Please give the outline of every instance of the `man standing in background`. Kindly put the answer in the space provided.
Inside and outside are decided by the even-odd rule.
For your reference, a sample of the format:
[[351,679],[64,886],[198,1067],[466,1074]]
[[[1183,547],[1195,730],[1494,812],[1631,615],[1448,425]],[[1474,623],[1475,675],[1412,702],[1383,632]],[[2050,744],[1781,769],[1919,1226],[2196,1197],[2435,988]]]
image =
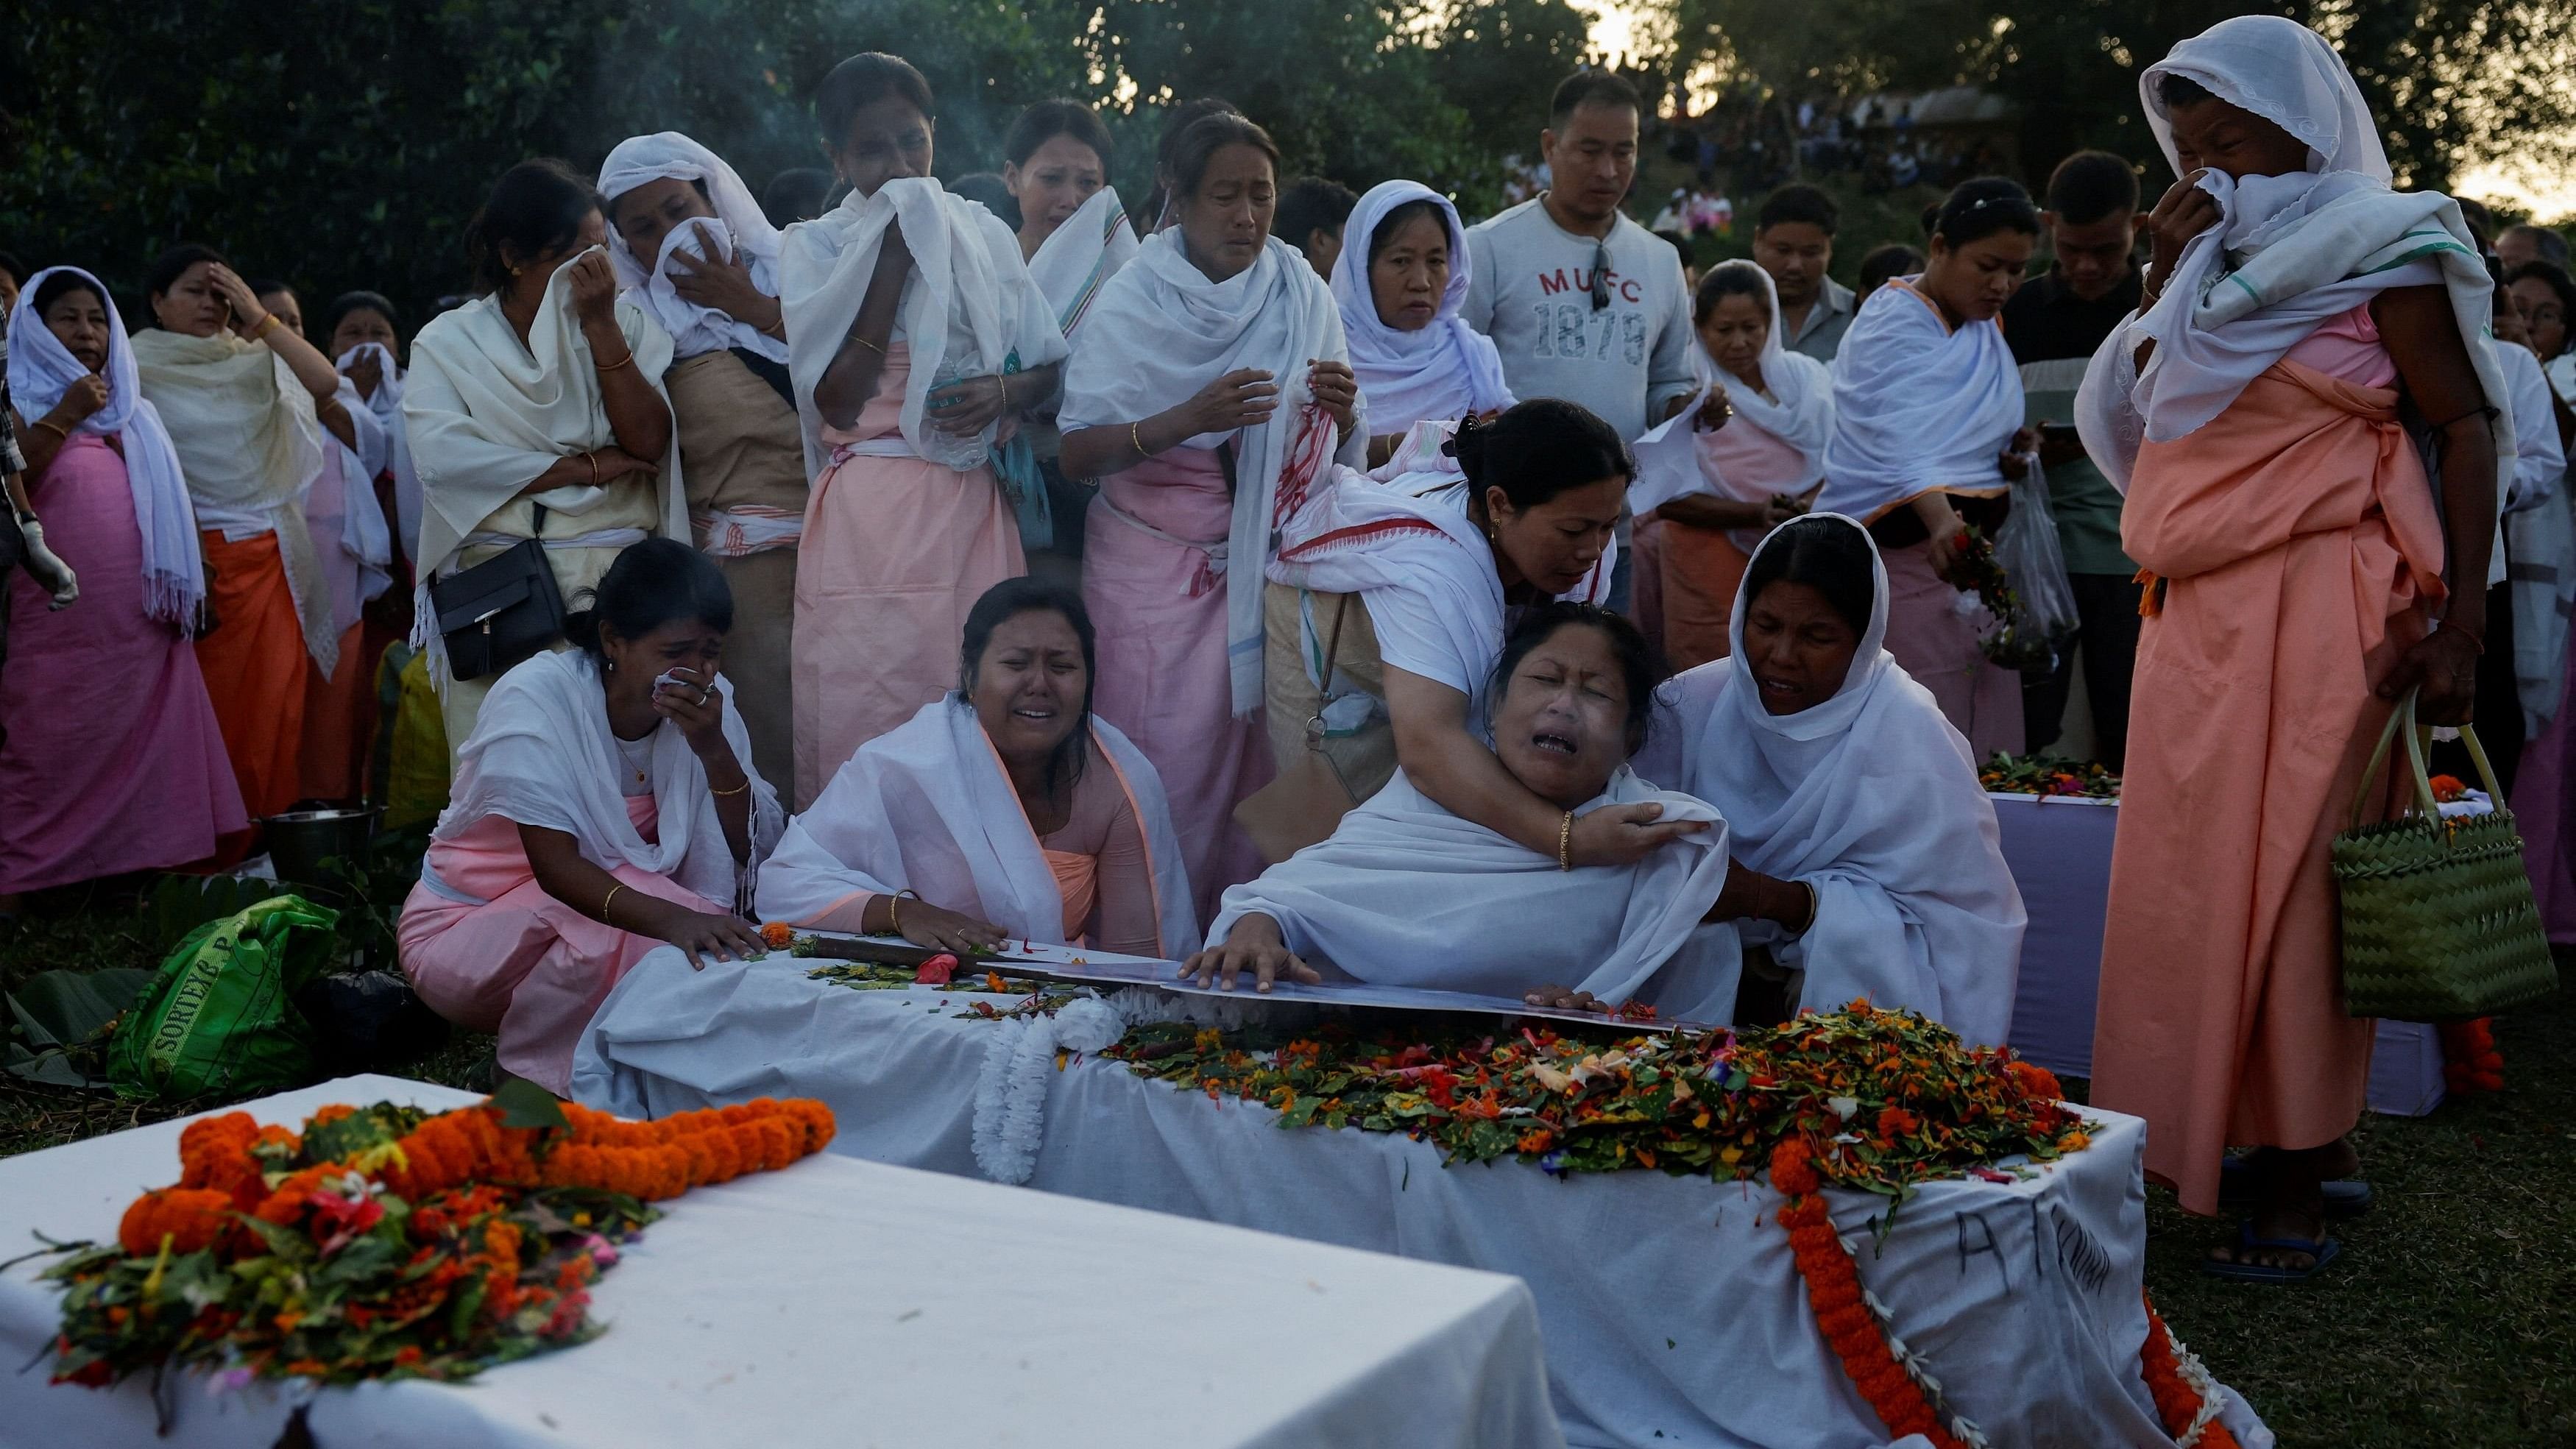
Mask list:
[[2054,256],[2050,269],[2026,282],[2005,305],[2000,321],[2023,380],[2027,423],[2042,429],[2041,453],[2047,491],[2078,612],[2079,632],[2064,644],[2052,672],[2024,674],[2025,739],[2035,755],[2058,737],[2072,686],[2076,645],[2080,641],[2098,761],[2117,772],[2124,761],[2133,666],[2140,632],[2136,566],[2120,549],[2121,495],[2086,455],[2073,429],[2075,395],[2093,352],[2141,299],[2141,278],[2132,254],[2143,225],[2136,174],[2128,161],[2101,151],[2083,151],[2062,160],[2049,178],[2042,218]]
[[[1495,342],[1511,393],[1522,400],[1551,397],[1574,401],[1603,418],[1626,440],[1634,441],[1697,389],[1691,361],[1692,324],[1681,259],[1672,246],[1620,212],[1636,169],[1641,105],[1634,87],[1617,75],[1586,70],[1557,87],[1539,147],[1551,179],[1549,190],[1468,230],[1472,274],[1461,316]],[[1629,595],[1629,522],[1622,518],[1610,604],[1624,611]]]
[[1347,187],[1326,178],[1309,176],[1295,180],[1280,195],[1275,214],[1273,234],[1298,248],[1318,275],[1329,281],[1344,242],[1344,229],[1358,197]]
[[1757,213],[1752,258],[1772,277],[1777,292],[1786,348],[1831,363],[1856,311],[1856,294],[1828,276],[1839,212],[1834,199],[1813,185],[1795,184],[1774,191]]

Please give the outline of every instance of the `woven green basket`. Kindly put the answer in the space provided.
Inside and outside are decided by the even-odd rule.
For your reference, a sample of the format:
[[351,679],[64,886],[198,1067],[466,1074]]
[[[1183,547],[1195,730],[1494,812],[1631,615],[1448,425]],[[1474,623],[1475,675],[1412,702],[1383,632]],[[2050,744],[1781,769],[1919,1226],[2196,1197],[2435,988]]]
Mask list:
[[[2460,731],[2495,808],[2492,814],[2443,820],[2432,793],[2412,693],[2391,717],[2365,772],[2353,806],[2352,827],[2336,835],[2331,863],[2340,893],[2345,1004],[2349,1015],[2409,1021],[2441,1021],[2481,1017],[2549,995],[2557,989],[2557,975],[2522,856],[2522,843],[2473,728]],[[2361,824],[2374,781],[2402,729],[2417,809],[2383,823]]]

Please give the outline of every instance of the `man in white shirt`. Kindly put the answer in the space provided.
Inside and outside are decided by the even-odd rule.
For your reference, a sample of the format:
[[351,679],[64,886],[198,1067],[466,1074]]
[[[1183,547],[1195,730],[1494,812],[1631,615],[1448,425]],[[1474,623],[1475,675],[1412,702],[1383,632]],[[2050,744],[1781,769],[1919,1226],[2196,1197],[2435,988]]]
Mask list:
[[[1461,316],[1495,342],[1511,392],[1520,399],[1552,397],[1574,401],[1603,418],[1626,440],[1635,440],[1694,392],[1690,303],[1677,251],[1619,210],[1635,176],[1641,105],[1634,87],[1614,74],[1587,70],[1568,78],[1555,92],[1539,150],[1552,184],[1540,195],[1467,230],[1473,272]],[[1613,607],[1626,607],[1628,559],[1623,545],[1611,596]]]

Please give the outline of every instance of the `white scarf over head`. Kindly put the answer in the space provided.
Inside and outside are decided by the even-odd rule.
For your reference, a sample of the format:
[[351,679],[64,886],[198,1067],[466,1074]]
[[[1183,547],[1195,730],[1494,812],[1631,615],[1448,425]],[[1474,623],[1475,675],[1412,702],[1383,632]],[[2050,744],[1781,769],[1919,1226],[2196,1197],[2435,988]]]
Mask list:
[[725,161],[683,133],[667,131],[626,139],[603,162],[597,185],[606,211],[613,215],[617,198],[650,181],[668,179],[702,183],[715,218],[692,218],[666,233],[656,258],[638,258],[617,228],[609,228],[608,251],[624,293],[654,315],[673,339],[675,359],[741,347],[780,364],[788,361],[788,344],[729,314],[682,299],[673,285],[673,256],[684,251],[694,258],[735,260],[747,268],[754,286],[766,296],[779,296],[780,237],[739,175]]
[[[493,295],[433,318],[416,337],[402,409],[425,502],[415,562],[423,590],[434,572],[449,568],[464,539],[560,458],[615,445],[592,353],[570,300],[569,269],[578,257],[567,259],[550,280],[524,346]],[[616,319],[641,374],[668,405],[662,379],[672,359],[670,336],[649,315],[620,297]],[[674,440],[658,464],[663,536],[688,539],[680,448]],[[581,482],[535,496],[553,514],[576,518],[609,497],[606,489]],[[434,634],[434,612],[423,606],[419,616]]]
[[1953,330],[1914,277],[1888,282],[1862,303],[1832,362],[1833,427],[1824,455],[1824,484],[1814,507],[1869,521],[1932,491],[1994,497],[2008,490],[1997,461],[2024,423],[2024,398],[2017,365],[1995,320],[1973,321]]
[[887,181],[871,196],[854,190],[831,212],[787,229],[780,277],[789,333],[791,375],[805,435],[809,475],[819,476],[830,456],[812,395],[855,325],[888,226],[897,224],[914,261],[903,283],[896,324],[910,354],[899,432],[916,456],[956,470],[985,465],[1007,417],[966,438],[938,432],[927,421],[928,394],[961,379],[999,375],[1061,361],[1068,352],[1050,304],[1031,278],[1013,233],[981,205],[951,194],[936,179],[908,177]]
[[302,498],[327,459],[313,398],[281,357],[227,330],[203,338],[153,327],[129,339],[139,376],[179,458],[201,529],[221,529],[233,541],[274,532],[307,653],[325,675],[336,670],[339,634],[320,560],[301,510]]
[[1707,821],[1712,827],[1656,849],[1634,864],[1560,870],[1557,861],[1445,809],[1415,788],[1400,769],[1376,795],[1343,817],[1332,836],[1226,891],[1207,943],[1219,945],[1244,916],[1261,913],[1277,921],[1289,950],[1369,983],[1512,999],[1539,985],[1567,985],[1614,1004],[1643,999],[1668,1017],[1714,1024],[1731,1020],[1737,971],[1732,931],[1700,924],[1723,887],[1729,854],[1727,826],[1709,806],[1690,796],[1656,790],[1622,764],[1601,795],[1577,809],[1577,816],[1605,807],[1659,802],[1663,821]]
[[[1994,808],[1984,795],[1967,745],[1933,700],[1883,649],[1889,609],[1886,572],[1859,522],[1839,515],[1813,514],[1770,535],[1757,547],[1730,624],[1731,656],[1685,672],[1665,687],[1658,732],[1636,764],[1653,778],[1708,802],[1728,820],[1730,851],[1749,870],[1810,885],[1817,891],[1817,920],[1800,938],[1777,938],[1774,927],[1745,927],[1746,941],[1768,941],[1780,964],[1805,971],[1801,1005],[1830,1010],[1863,995],[1879,1006],[1910,1008],[1950,1026],[1972,1044],[2002,1044],[2009,1029],[2026,914],[2002,854]],[[1765,551],[1818,526],[1848,527],[1858,534],[1872,561],[1873,615],[1834,697],[1795,714],[1775,717],[1763,707],[1745,649],[1746,588]]]
[[[181,461],[156,407],[142,392],[132,346],[108,287],[78,268],[54,267],[37,272],[20,294],[32,300],[40,286],[59,271],[85,280],[105,305],[108,332],[107,403],[73,430],[104,438],[120,438],[141,544],[144,608],[148,617],[175,623],[190,619],[203,599],[205,589],[195,515]],[[16,407],[30,420],[50,414],[73,382],[90,375],[34,313],[30,301],[12,310],[6,381]]]
[[722,826],[704,767],[676,725],[662,725],[651,737],[649,772],[658,814],[655,842],[645,842],[629,815],[620,784],[625,766],[610,727],[599,663],[584,651],[541,652],[506,672],[493,686],[459,751],[450,804],[439,820],[432,839],[451,842],[488,816],[571,834],[585,859],[605,870],[625,865],[664,877],[714,902],[738,904],[786,824],[776,792],[753,768],[749,741],[728,682],[719,674],[714,687],[724,701],[722,730],[750,783],[750,860],[738,868]]
[[1103,286],[1140,253],[1141,245],[1114,188],[1103,186],[1041,243],[1027,263],[1030,275],[1054,311],[1060,329],[1070,344]]
[[422,507],[421,485],[413,461],[401,409],[405,377],[387,346],[370,341],[353,346],[334,362],[344,376],[365,354],[374,353],[380,369],[380,381],[374,394],[362,401],[383,429],[389,453],[389,467],[393,474],[396,517],[392,522],[406,557],[412,559],[417,569]]
[[[1457,210],[1447,197],[1415,181],[1389,180],[1360,197],[1344,228],[1347,241],[1335,264],[1330,283],[1361,392],[1367,398],[1374,429],[1398,434],[1421,420],[1446,420],[1511,407],[1514,402],[1493,341],[1468,326],[1460,314],[1471,284],[1472,261]],[[1417,331],[1401,331],[1380,320],[1370,279],[1371,241],[1385,218],[1396,209],[1417,202],[1434,203],[1446,230],[1450,272],[1433,321]]]
[[[1631,512],[1641,515],[1672,500],[1697,493],[1743,502],[1764,503],[1777,493],[1801,493],[1824,476],[1825,452],[1833,434],[1835,417],[1832,373],[1823,362],[1786,349],[1774,282],[1759,265],[1740,259],[1720,263],[1709,275],[1745,275],[1758,280],[1770,324],[1756,365],[1769,398],[1714,361],[1695,337],[1693,361],[1705,384],[1680,411],[1633,444],[1639,471],[1628,492]],[[1693,422],[1712,389],[1722,390],[1734,414],[1727,427],[1749,422],[1797,451],[1805,461],[1800,473],[1788,478],[1744,479],[1727,477],[1702,451]]]
[[[2339,55],[2315,32],[2281,17],[2244,15],[2213,26],[2141,73],[2140,89],[2150,127],[2178,173],[2181,162],[2158,84],[2165,74],[2186,77],[2221,99],[2281,126],[2310,149],[2309,171],[2231,179],[2220,171],[2201,171],[2194,183],[2217,201],[2223,220],[2187,243],[2154,306],[2114,331],[2095,354],[2079,394],[2076,419],[2088,452],[2115,484],[2125,489],[2142,438],[2162,442],[2188,435],[2221,414],[2248,385],[2324,322],[2367,303],[2389,287],[2443,284],[2495,418],[2501,488],[2509,485],[2513,448],[2508,388],[2487,347],[2493,285],[2455,201],[2436,192],[2396,193],[2375,124]],[[2135,353],[2149,339],[2157,345],[2144,371],[2136,368]]]
[[1192,437],[1183,445],[1206,450],[1232,444],[1235,489],[1227,555],[1227,638],[1231,712],[1247,718],[1263,707],[1263,572],[1282,526],[1302,505],[1338,450],[1354,463],[1364,459],[1368,433],[1362,397],[1349,443],[1339,442],[1332,418],[1314,402],[1306,380],[1310,361],[1349,360],[1341,323],[1329,289],[1295,249],[1273,236],[1251,266],[1222,282],[1211,281],[1186,255],[1183,229],[1171,226],[1143,242],[1137,261],[1114,276],[1096,301],[1082,352],[1067,366],[1058,426],[1067,434],[1089,427],[1126,428],[1179,405],[1226,372],[1253,367],[1273,374],[1280,406],[1258,427]]
[[[953,693],[924,706],[908,723],[861,746],[809,807],[793,821],[761,874],[760,899],[766,916],[802,924],[815,924],[854,895],[913,891],[935,906],[981,917],[1026,940],[1065,945],[1063,895],[1015,790],[971,705]],[[1165,793],[1151,764],[1117,728],[1094,715],[1089,723],[1097,753],[1089,767],[1114,769],[1134,808],[1151,861],[1161,955],[1177,960],[1197,947],[1191,897]]]

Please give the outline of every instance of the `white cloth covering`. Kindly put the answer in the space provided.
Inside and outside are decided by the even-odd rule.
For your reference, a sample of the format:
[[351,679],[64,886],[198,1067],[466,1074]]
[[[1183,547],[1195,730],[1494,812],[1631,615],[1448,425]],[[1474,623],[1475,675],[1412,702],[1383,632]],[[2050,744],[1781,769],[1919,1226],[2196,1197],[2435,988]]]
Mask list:
[[1141,245],[1114,188],[1105,185],[1042,242],[1027,264],[1031,277],[1053,309],[1060,329],[1070,345],[1103,286],[1140,253]]
[[[1705,383],[1679,412],[1648,432],[1632,446],[1639,471],[1628,492],[1631,512],[1640,516],[1675,499],[1697,493],[1741,502],[1766,503],[1774,493],[1801,493],[1824,477],[1825,456],[1835,425],[1833,376],[1826,364],[1786,348],[1774,283],[1766,271],[1747,260],[1721,262],[1709,275],[1742,274],[1758,280],[1771,323],[1757,365],[1766,395],[1717,364],[1695,341],[1694,361]],[[1700,446],[1694,420],[1712,390],[1722,390],[1734,415],[1727,426],[1750,423],[1796,450],[1806,460],[1800,473],[1788,478],[1760,480],[1735,479],[1712,467]]]
[[1085,346],[1066,368],[1059,426],[1067,434],[1089,427],[1125,428],[1184,403],[1217,378],[1241,368],[1269,371],[1279,389],[1277,410],[1259,427],[1192,437],[1181,446],[1212,449],[1232,443],[1235,487],[1226,576],[1230,708],[1235,717],[1249,717],[1263,707],[1263,567],[1276,551],[1282,526],[1298,511],[1336,453],[1353,465],[1364,463],[1368,433],[1364,393],[1353,409],[1356,424],[1347,443],[1336,439],[1333,419],[1313,402],[1307,379],[1310,362],[1349,359],[1342,326],[1330,291],[1297,250],[1274,236],[1250,267],[1223,282],[1213,282],[1187,258],[1182,230],[1171,227],[1144,241],[1136,261],[1104,286],[1085,334]]
[[2525,346],[2491,342],[2511,392],[2515,443],[2513,486],[2502,497],[2517,688],[2528,738],[2555,716],[2563,692],[2571,608],[2576,610],[2576,516],[2572,516],[2566,483],[2567,465],[2551,405],[2550,387],[2538,358]]
[[789,363],[804,432],[809,475],[819,477],[830,457],[812,395],[856,323],[888,225],[897,224],[914,261],[903,282],[895,333],[910,349],[900,428],[903,443],[920,458],[963,471],[986,463],[1009,418],[1001,419],[974,437],[958,438],[930,428],[925,409],[929,393],[962,379],[996,375],[1062,361],[1068,353],[1052,307],[1031,277],[1012,232],[978,204],[951,194],[934,178],[900,178],[886,182],[871,196],[854,190],[830,213],[787,229],[780,276],[789,332]]
[[1650,787],[1623,764],[1602,794],[1576,810],[1578,817],[1600,808],[1659,802],[1663,821],[1707,821],[1711,828],[1651,852],[1633,865],[1560,869],[1557,861],[1451,812],[1416,789],[1400,769],[1378,793],[1343,817],[1332,836],[1226,891],[1207,940],[1213,948],[1248,914],[1268,915],[1279,924],[1289,950],[1366,982],[1512,998],[1540,985],[1570,986],[1612,1003],[1647,1001],[1669,1018],[1713,1024],[1731,1021],[1738,973],[1732,932],[1700,925],[1723,886],[1728,863],[1726,822],[1700,800]]
[[[2176,172],[2182,168],[2157,82],[2166,74],[2184,76],[2228,102],[2277,123],[2311,148],[2309,171],[2237,178],[2209,169],[2194,182],[2217,202],[2223,219],[2186,244],[2155,305],[2116,328],[2096,352],[2078,396],[2077,423],[2089,455],[2125,491],[2141,439],[2170,441],[2195,431],[2222,413],[2249,384],[2327,320],[2366,304],[2391,287],[2443,284],[2494,416],[2500,491],[2510,486],[2514,440],[2508,386],[2487,345],[2494,285],[2455,201],[2436,192],[2394,193],[2375,124],[2339,56],[2312,30],[2277,16],[2242,16],[2216,24],[2140,74],[2146,117]],[[2157,344],[2145,368],[2137,369],[2134,354],[2148,340]]]
[[652,790],[658,805],[657,842],[646,843],[630,819],[618,784],[623,776],[598,664],[586,651],[541,652],[504,673],[484,701],[472,732],[459,748],[450,802],[432,836],[449,842],[490,815],[574,835],[584,858],[607,870],[624,864],[661,876],[711,901],[737,902],[780,837],[786,820],[774,788],[758,775],[730,684],[719,675],[714,687],[724,702],[722,731],[751,784],[749,862],[738,867],[725,835],[704,766],[677,728],[656,730],[651,739]]
[[[761,873],[760,905],[768,918],[809,925],[855,895],[913,891],[936,906],[984,918],[1022,939],[1065,945],[1063,897],[1015,791],[971,706],[953,694],[924,706],[908,723],[863,745],[836,773],[812,805],[792,822]],[[1116,727],[1094,716],[1090,723],[1098,758],[1115,771],[1143,830],[1153,873],[1161,953],[1177,958],[1196,947],[1192,898],[1163,787],[1151,764]]]
[[373,351],[382,373],[376,392],[362,402],[383,429],[388,453],[384,466],[393,472],[396,517],[390,522],[406,556],[418,565],[422,504],[421,485],[412,457],[402,411],[405,375],[388,348],[379,343],[369,342],[355,345],[336,359],[335,366],[345,374],[363,356]]
[[[1509,408],[1514,402],[1494,342],[1469,327],[1460,314],[1471,283],[1472,261],[1458,213],[1450,199],[1417,182],[1391,179],[1361,196],[1345,225],[1345,242],[1329,279],[1361,392],[1368,400],[1373,429],[1380,434],[1399,434],[1425,419],[1454,422],[1469,414]],[[1378,315],[1370,279],[1372,238],[1389,212],[1418,201],[1436,205],[1448,238],[1450,274],[1434,318],[1425,328],[1407,332],[1387,325]]]
[[[394,1380],[350,1389],[264,1383],[225,1393],[203,1375],[173,1376],[160,1397],[175,1417],[168,1440],[158,1440],[149,1374],[107,1391],[47,1383],[43,1370],[0,1375],[0,1413],[12,1443],[59,1449],[125,1449],[161,1441],[196,1449],[269,1449],[302,1405],[315,1443],[394,1449],[697,1449],[711,1445],[833,1449],[860,1441],[903,1446],[1129,1443],[1243,1449],[1560,1449],[1531,1293],[1510,1278],[826,1154],[685,1194],[590,1289],[598,1340],[495,1368],[465,1384]],[[58,1241],[112,1240],[120,1212],[142,1190],[176,1180],[182,1118],[0,1162],[0,1226],[15,1257],[37,1230]],[[262,1123],[294,1128],[322,1105],[394,1101],[438,1112],[479,1103],[480,1095],[386,1076],[347,1078],[239,1105]],[[34,1281],[42,1259],[22,1261],[0,1278],[0,1350],[12,1368],[49,1356],[60,1290]],[[925,1251],[925,1231],[978,1243],[1078,1243],[1036,1276],[1016,1255]],[[1175,1341],[1216,1343],[1254,1320],[1279,1342],[1261,1354],[1175,1354]]]
[[[390,465],[391,447],[384,424],[348,378],[342,376],[336,398],[351,421],[354,447],[326,434],[326,468],[337,468],[341,494],[338,536],[332,542],[343,558],[336,568],[326,558],[325,575],[348,569],[355,602],[361,606],[383,594],[391,583],[392,531],[374,491],[374,479]],[[344,633],[359,621],[356,610],[344,608],[337,580],[333,585],[336,627]]]
[[1824,455],[1824,485],[1814,507],[1870,522],[1920,496],[1937,491],[1979,496],[2001,495],[2008,488],[1997,461],[2024,422],[2024,399],[2017,365],[1995,320],[1974,321],[1954,330],[1912,277],[1885,284],[1863,301],[1832,362],[1833,427]]
[[[1740,586],[1730,627],[1731,656],[1685,672],[1666,687],[1664,716],[1637,767],[1651,778],[1707,802],[1727,819],[1732,855],[1748,869],[1815,888],[1818,917],[1803,937],[1769,940],[1779,963],[1805,972],[1800,1005],[1830,1010],[1863,995],[1879,1006],[1910,1008],[1945,1024],[1974,1044],[2000,1045],[2010,1029],[2025,912],[1968,747],[1932,699],[1883,649],[1889,609],[1887,577],[1872,543],[1873,618],[1834,697],[1799,713],[1776,717],[1763,709],[1742,634],[1750,602]],[[1784,535],[1775,530],[1755,553],[1746,582]],[[1749,943],[1777,935],[1766,922],[1745,928]],[[1837,525],[1867,536],[1856,520],[1824,514]]]
[[668,131],[627,138],[603,160],[597,191],[611,213],[619,197],[650,181],[668,179],[702,183],[715,218],[694,218],[666,233],[657,258],[639,259],[615,226],[609,229],[608,249],[624,293],[653,314],[673,339],[675,359],[741,346],[780,364],[789,361],[787,343],[729,315],[681,298],[673,285],[673,256],[682,250],[699,259],[715,257],[740,261],[764,296],[779,296],[780,237],[739,175],[720,157],[683,133]]
[[133,335],[129,344],[140,379],[179,457],[200,529],[221,530],[229,543],[274,533],[307,653],[326,677],[336,669],[339,633],[317,551],[300,504],[327,457],[313,397],[284,361],[263,345],[247,341],[227,330],[205,338],[155,328]]
[[[57,271],[84,278],[105,305],[108,332],[107,403],[73,431],[120,440],[142,546],[143,599],[148,616],[175,623],[191,617],[202,600],[205,588],[195,513],[179,456],[154,404],[143,395],[131,343],[108,287],[79,268],[44,268],[29,279],[21,295],[29,299]],[[7,380],[14,404],[30,423],[52,412],[72,382],[89,374],[24,302],[11,312]]]

